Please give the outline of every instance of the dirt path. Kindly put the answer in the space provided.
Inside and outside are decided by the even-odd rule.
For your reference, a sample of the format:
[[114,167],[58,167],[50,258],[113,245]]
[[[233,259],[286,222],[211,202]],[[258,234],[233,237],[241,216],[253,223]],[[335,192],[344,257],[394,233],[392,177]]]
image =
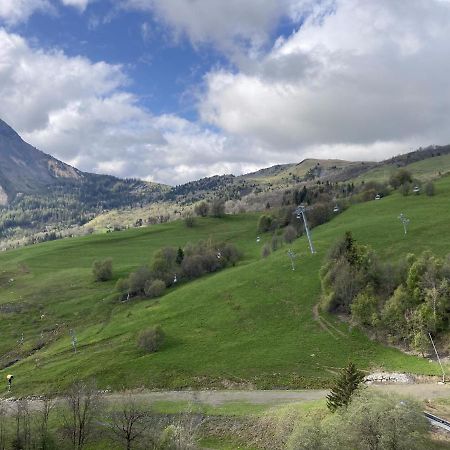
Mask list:
[[[187,391],[144,391],[132,392],[133,397],[137,397],[144,401],[149,403],[162,401],[167,402],[180,402],[199,403],[214,406],[219,406],[228,403],[241,403],[275,405],[324,399],[328,393],[328,390],[221,390]],[[409,396],[421,401],[445,398],[450,398],[450,384],[442,385],[429,383],[431,384],[373,384],[368,388],[388,392],[394,392],[401,395]],[[119,402],[128,397],[129,393],[105,393],[105,399],[112,402]],[[42,402],[37,399],[31,399],[29,403],[37,406]]]
[[[137,393],[136,395],[144,400],[151,402],[160,401],[183,401],[195,403],[201,403],[216,406],[221,405],[225,403],[240,402],[256,404],[277,404],[293,402],[317,400],[324,398],[328,392],[327,390],[303,390],[299,391],[283,390],[251,390],[247,391],[235,390],[230,390],[226,391],[172,391],[150,392]],[[123,394],[110,394],[106,397],[112,400],[119,400],[123,398]]]
[[[256,404],[272,404],[274,405],[286,403],[317,400],[325,398],[328,392],[327,390],[249,390],[245,391],[239,390],[230,390],[226,391],[177,391],[143,392],[136,395],[146,401],[173,401],[171,402],[183,401],[195,403],[201,403],[216,406],[232,402],[242,402]],[[450,397],[450,385],[428,384],[388,385],[374,385],[370,385],[370,389],[375,389],[387,392],[394,392],[401,395],[410,396],[422,401],[432,399]],[[124,394],[109,394],[107,398],[117,401],[124,397]]]
[[321,316],[319,310],[319,306],[317,303],[313,308],[312,313],[313,311],[313,316],[314,320],[318,322],[319,326],[325,331],[329,333],[334,339],[338,339],[339,335],[343,337],[346,337],[345,333],[344,333],[328,321]]

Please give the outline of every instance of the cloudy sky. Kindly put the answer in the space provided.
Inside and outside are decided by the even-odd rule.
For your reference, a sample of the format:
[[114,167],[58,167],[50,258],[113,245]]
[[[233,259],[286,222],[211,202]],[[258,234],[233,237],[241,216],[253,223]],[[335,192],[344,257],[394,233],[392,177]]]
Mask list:
[[18,131],[29,143],[83,170],[176,184],[214,174],[241,173],[278,163],[297,162],[308,157],[375,160],[431,144],[450,144],[450,0],[0,0],[0,116]]

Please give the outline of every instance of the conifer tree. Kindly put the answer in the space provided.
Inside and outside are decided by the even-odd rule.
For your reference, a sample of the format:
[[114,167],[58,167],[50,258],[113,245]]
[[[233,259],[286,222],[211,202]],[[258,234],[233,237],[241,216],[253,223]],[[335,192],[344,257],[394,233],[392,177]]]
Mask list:
[[329,395],[327,397],[327,406],[332,412],[336,411],[339,407],[346,406],[350,403],[352,395],[364,379],[364,374],[356,368],[356,366],[350,361],[349,363],[341,372],[339,376],[335,379],[334,384]]
[[182,249],[180,248],[178,248],[176,259],[176,263],[179,265],[181,264],[184,258],[184,253]]

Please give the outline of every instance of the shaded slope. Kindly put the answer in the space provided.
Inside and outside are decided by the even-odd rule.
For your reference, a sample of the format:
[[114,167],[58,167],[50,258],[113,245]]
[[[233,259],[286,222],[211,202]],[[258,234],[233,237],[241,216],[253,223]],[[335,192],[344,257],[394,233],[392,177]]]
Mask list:
[[8,199],[12,199],[17,193],[33,193],[41,190],[50,185],[57,183],[62,179],[69,180],[80,180],[83,176],[81,172],[66,164],[40,151],[23,141],[20,137],[13,129],[0,119],[0,186],[7,195]]

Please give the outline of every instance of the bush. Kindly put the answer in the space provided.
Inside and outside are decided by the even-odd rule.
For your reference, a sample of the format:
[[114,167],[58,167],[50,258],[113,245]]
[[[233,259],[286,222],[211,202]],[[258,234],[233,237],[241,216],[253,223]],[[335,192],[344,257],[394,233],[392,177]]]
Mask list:
[[412,176],[410,172],[405,169],[401,169],[392,175],[389,182],[391,186],[395,189],[405,184],[412,183]]
[[177,263],[177,259],[179,255],[177,249],[172,247],[164,247],[155,254],[153,262],[151,267],[153,274],[153,279],[161,279],[165,281],[167,287],[172,284],[173,276],[177,271],[179,266]]
[[119,278],[119,279],[116,283],[115,287],[118,292],[120,293],[119,300],[123,300],[127,298],[127,293],[128,295],[130,285],[129,284],[129,279]]
[[94,261],[92,270],[95,280],[100,282],[107,281],[111,279],[113,274],[112,271],[112,258],[107,258],[109,259]]
[[205,217],[208,215],[209,209],[209,205],[204,201],[199,203],[195,206],[194,211],[196,215],[201,217]]
[[271,249],[269,244],[267,242],[263,247],[261,253],[262,258],[267,258],[271,253]]
[[356,324],[363,326],[373,326],[377,323],[378,319],[378,300],[371,292],[363,291],[357,295],[350,306],[352,319]]
[[279,249],[282,245],[282,238],[278,236],[274,235],[273,234],[271,241],[271,247],[272,251],[275,251]]
[[333,205],[330,203],[317,203],[308,213],[308,223],[311,228],[318,226],[325,223],[329,221],[333,214]]
[[202,257],[199,255],[189,256],[185,257],[181,265],[182,270],[184,275],[188,278],[192,279],[197,278],[204,274],[205,270],[204,272]]
[[262,215],[259,219],[257,228],[258,232],[266,232],[270,230],[272,225],[273,219],[271,216],[266,215]]
[[159,325],[155,327],[145,330],[141,332],[138,338],[138,345],[140,348],[148,353],[156,352],[160,350],[164,342],[165,338],[165,334],[162,328]]
[[232,243],[228,243],[223,246],[223,247],[221,251],[221,255],[227,264],[232,264],[230,265],[235,266],[237,262],[241,259],[242,255],[241,251],[233,244]]
[[151,282],[147,282],[145,288],[145,294],[146,296],[151,298],[160,297],[164,292],[166,288],[164,281],[158,279]]
[[296,229],[292,226],[287,226],[283,234],[283,238],[286,243],[291,243],[297,238],[297,234]]
[[220,218],[225,216],[225,201],[226,200],[217,198],[212,201],[210,209],[210,213],[212,217]]
[[406,182],[400,185],[400,191],[403,196],[407,196],[411,193],[412,189],[412,183],[408,182]]
[[424,450],[434,447],[427,437],[429,426],[419,403],[411,399],[401,397],[392,393],[383,393],[367,390],[356,396],[348,406],[337,413],[323,418],[317,415],[313,416],[301,417],[288,440],[287,450],[326,450],[330,449],[341,450],[353,449],[364,450],[378,449],[383,450],[393,449],[402,450]]
[[137,271],[130,274],[128,282],[129,282],[129,290],[131,294],[135,295],[144,294],[146,284],[152,279],[152,274],[148,267],[144,266],[138,269]]
[[191,215],[190,214],[186,216],[184,220],[185,225],[189,228],[191,228],[195,226],[195,218]]
[[430,181],[430,182],[427,183],[425,187],[425,192],[427,196],[434,196],[435,194],[435,187],[434,183]]

